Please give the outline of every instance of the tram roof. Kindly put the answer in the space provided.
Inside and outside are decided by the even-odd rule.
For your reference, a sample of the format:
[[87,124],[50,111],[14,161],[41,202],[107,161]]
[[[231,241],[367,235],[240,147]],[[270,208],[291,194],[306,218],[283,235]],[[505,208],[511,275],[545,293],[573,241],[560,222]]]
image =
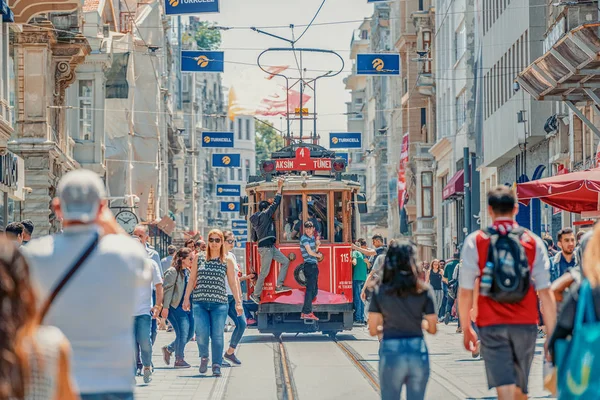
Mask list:
[[[284,191],[289,190],[295,191],[332,190],[360,190],[361,186],[359,182],[344,179],[340,180],[336,180],[335,177],[325,176],[313,176],[309,175],[305,176],[297,175],[290,175],[285,177],[285,182]],[[246,186],[246,191],[275,191],[277,188],[277,181],[275,176],[272,181],[268,182],[265,180],[248,183]]]

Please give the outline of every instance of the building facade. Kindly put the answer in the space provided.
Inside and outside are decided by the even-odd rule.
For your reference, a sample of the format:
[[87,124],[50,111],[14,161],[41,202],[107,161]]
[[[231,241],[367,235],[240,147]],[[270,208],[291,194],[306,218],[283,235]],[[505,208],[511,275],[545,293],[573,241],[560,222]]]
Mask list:
[[436,119],[436,133],[435,144],[429,149],[435,160],[434,167],[434,212],[436,216],[437,246],[437,258],[451,258],[459,248],[466,237],[464,167],[465,153],[470,160],[471,153],[475,152],[477,135],[476,118],[477,89],[475,72],[477,56],[475,44],[475,7],[473,2],[468,0],[436,0],[435,55]]
[[[600,103],[593,82],[597,75],[594,64],[600,48],[585,44],[588,40],[595,44],[599,39],[597,31],[593,26],[585,26],[592,21],[598,21],[598,5],[585,2],[577,2],[558,4],[550,2],[542,2],[544,25],[543,41],[540,48],[522,67],[516,80],[522,90],[531,96],[532,102],[536,107],[542,107],[545,113],[539,116],[543,121],[542,129],[538,134],[543,136],[542,142],[547,143],[548,158],[545,164],[544,176],[550,176],[575,171],[579,171],[598,166],[598,154],[600,134],[598,127],[600,120],[597,114],[597,108]],[[531,220],[535,227],[541,224],[541,231],[547,233],[556,239],[556,233],[564,226],[572,226],[573,222],[581,219],[581,215],[564,212],[549,207],[534,200],[531,206]],[[576,53],[582,56],[574,59]]]
[[[548,159],[548,143],[544,126],[552,111],[549,103],[538,102],[514,83],[518,73],[533,60],[543,54],[543,42],[536,39],[544,36],[546,21],[545,0],[530,0],[525,8],[519,3],[502,4],[499,8],[486,2],[482,3],[483,58],[486,68],[483,73],[483,158],[482,167],[495,168],[496,174],[488,174],[491,182],[510,185],[539,178],[547,175]],[[534,201],[528,206],[521,206],[517,219],[520,224],[538,234],[541,232],[541,205],[539,201]]]
[[390,125],[387,138],[388,156],[387,170],[389,179],[389,203],[388,224],[392,236],[396,237],[401,235],[410,237],[417,246],[419,259],[431,259],[435,252],[436,241],[435,237],[433,183],[433,157],[429,152],[435,138],[435,92],[433,78],[435,54],[433,40],[435,26],[433,5],[428,1],[411,2],[397,1],[390,4],[392,8],[391,27],[395,50],[401,56],[401,67],[400,76],[392,80],[391,84]]
[[24,171],[25,183],[28,193],[22,206],[22,213],[32,220],[36,227],[34,235],[44,235],[59,229],[60,224],[50,210],[50,203],[55,194],[57,182],[63,174],[80,166],[73,157],[74,143],[67,133],[66,102],[67,89],[75,82],[76,69],[92,51],[89,42],[81,33],[81,3],[77,1],[43,1],[15,0],[9,4],[14,14],[15,23],[23,25],[13,33],[11,47],[15,80],[15,130],[8,144],[9,150],[25,159]]
[[10,222],[21,219],[21,202],[24,198],[24,162],[22,158],[8,150],[8,142],[14,133],[14,115],[13,111],[15,95],[14,90],[14,81],[13,58],[10,49],[10,35],[17,27],[14,23],[14,15],[5,0],[0,2],[0,230],[4,228]]

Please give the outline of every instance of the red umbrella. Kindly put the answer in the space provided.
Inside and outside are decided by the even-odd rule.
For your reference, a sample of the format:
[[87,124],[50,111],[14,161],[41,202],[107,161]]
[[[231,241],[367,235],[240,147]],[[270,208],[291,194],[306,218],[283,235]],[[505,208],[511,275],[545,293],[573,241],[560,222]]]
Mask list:
[[546,203],[554,207],[567,211],[577,213],[595,211],[599,210],[600,182],[600,168],[596,168],[588,170],[564,174],[520,184],[517,185],[517,195],[520,202],[526,205],[533,199],[537,198]]

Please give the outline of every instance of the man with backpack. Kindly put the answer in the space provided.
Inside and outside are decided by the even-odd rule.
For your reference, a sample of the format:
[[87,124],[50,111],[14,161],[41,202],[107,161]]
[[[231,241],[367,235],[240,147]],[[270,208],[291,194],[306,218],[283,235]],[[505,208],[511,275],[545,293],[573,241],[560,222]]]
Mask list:
[[518,226],[513,217],[519,212],[515,194],[509,187],[499,186],[488,193],[488,212],[493,222],[491,227],[472,233],[465,241],[462,253],[462,265],[459,278],[459,314],[464,333],[464,346],[469,351],[476,350],[478,339],[477,334],[470,324],[470,312],[473,307],[474,292],[477,293],[477,311],[476,324],[479,330],[489,388],[496,388],[499,400],[526,399],[528,390],[528,378],[533,360],[537,335],[538,312],[536,290],[541,301],[549,338],[556,323],[556,307],[554,297],[550,289],[549,261],[545,245],[537,235]]

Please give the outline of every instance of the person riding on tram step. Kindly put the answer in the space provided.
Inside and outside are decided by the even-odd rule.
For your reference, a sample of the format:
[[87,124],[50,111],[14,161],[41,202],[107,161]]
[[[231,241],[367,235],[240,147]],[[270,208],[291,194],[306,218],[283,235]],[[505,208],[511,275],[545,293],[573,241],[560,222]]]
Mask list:
[[301,319],[318,321],[319,319],[313,312],[312,303],[317,296],[318,292],[318,276],[319,274],[318,263],[322,256],[319,252],[320,241],[314,225],[311,221],[304,222],[304,233],[300,240],[300,247],[301,253],[304,263],[304,273],[306,281],[306,288],[305,297],[301,314]]
[[272,204],[267,201],[261,201],[259,204],[259,211],[254,214],[249,218],[252,225],[252,238],[258,245],[258,250],[261,261],[261,266],[258,279],[255,286],[254,292],[249,298],[259,305],[260,297],[264,286],[264,282],[270,271],[272,259],[280,263],[281,267],[279,273],[278,281],[275,289],[275,293],[283,293],[293,290],[283,285],[285,279],[287,274],[290,261],[280,250],[275,247],[276,239],[276,229],[273,217],[281,202],[283,187],[285,180],[279,177],[277,193]]

